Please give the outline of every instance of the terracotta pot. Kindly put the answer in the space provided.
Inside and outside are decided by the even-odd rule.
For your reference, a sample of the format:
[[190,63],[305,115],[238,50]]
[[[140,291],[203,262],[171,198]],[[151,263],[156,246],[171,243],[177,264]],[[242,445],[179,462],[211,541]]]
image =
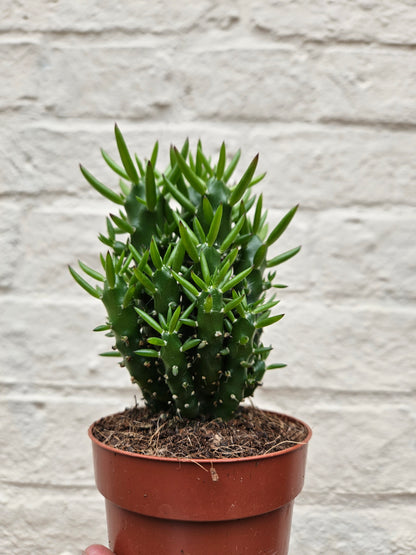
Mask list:
[[110,548],[118,555],[192,555],[271,554],[286,555],[288,550],[293,501],[303,487],[308,442],[311,436],[311,429],[305,425],[309,432],[303,443],[276,453],[237,459],[218,459],[182,460],[139,455],[118,450],[100,443],[92,434],[93,423],[88,432],[92,442],[96,485],[106,500],[107,522]]

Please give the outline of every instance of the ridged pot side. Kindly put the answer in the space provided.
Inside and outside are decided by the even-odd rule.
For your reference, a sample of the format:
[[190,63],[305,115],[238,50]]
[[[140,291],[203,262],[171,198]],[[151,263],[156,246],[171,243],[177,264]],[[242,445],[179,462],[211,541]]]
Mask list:
[[305,426],[308,434],[302,443],[278,452],[252,457],[225,459],[179,459],[149,456],[124,452],[99,442],[92,434],[94,423],[88,432],[92,441],[95,473],[97,487],[106,499],[129,510],[148,516],[178,520],[213,521],[238,519],[268,512],[286,504],[297,496],[303,487],[308,442],[312,432],[307,425],[292,417],[280,415]]
[[241,554],[287,555],[288,551],[293,503],[303,486],[308,443],[312,432],[305,423],[285,415],[279,415],[303,425],[307,431],[304,441],[285,450],[264,455],[230,459],[180,459],[148,456],[121,451],[100,442],[92,435],[93,424],[88,431],[92,441],[95,473],[97,487],[106,499],[107,523],[110,548],[118,555],[170,555],[175,554],[220,555]]

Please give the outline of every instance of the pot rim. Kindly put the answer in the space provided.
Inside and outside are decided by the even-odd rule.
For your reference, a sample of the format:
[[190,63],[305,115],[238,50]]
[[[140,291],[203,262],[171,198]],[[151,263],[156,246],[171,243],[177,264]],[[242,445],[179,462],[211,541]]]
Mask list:
[[92,432],[94,426],[99,420],[94,421],[90,426],[88,430],[88,434],[91,441],[99,447],[108,451],[122,455],[149,461],[172,463],[195,464],[201,465],[205,464],[214,465],[232,463],[245,462],[263,460],[267,460],[274,457],[281,456],[305,447],[309,442],[312,436],[312,428],[302,420],[287,414],[269,410],[259,409],[263,412],[285,417],[298,422],[304,426],[308,432],[304,441],[300,442],[295,445],[279,451],[258,455],[253,455],[245,457],[223,458],[204,458],[200,459],[196,458],[165,457],[152,455],[146,455],[122,450],[105,444],[97,439]]

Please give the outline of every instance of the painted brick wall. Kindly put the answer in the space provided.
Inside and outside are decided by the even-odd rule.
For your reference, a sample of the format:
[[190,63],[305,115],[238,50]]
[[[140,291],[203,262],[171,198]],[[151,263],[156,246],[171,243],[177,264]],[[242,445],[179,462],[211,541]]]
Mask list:
[[301,254],[281,268],[281,280],[292,286],[281,294],[286,317],[267,335],[275,347],[274,361],[286,361],[288,368],[270,374],[254,399],[257,405],[293,413],[309,422],[314,430],[305,489],[296,504],[291,545],[292,555],[411,555],[416,551],[415,336],[416,279],[415,224],[416,188],[416,3],[404,0],[237,1],[197,0],[191,3],[91,0],[3,0],[0,7],[0,304],[1,349],[0,552],[21,555],[75,554],[91,542],[105,542],[104,505],[93,484],[87,427],[93,419],[131,404],[136,393],[125,371],[96,355],[109,344],[89,331],[103,320],[103,308],[74,285],[66,269],[79,258],[95,266],[99,232],[110,204],[91,191],[78,172],[79,160],[103,179],[111,177],[100,160],[99,145],[114,153],[113,124],[116,119],[135,151],[147,157],[156,137],[165,153],[172,142],[201,138],[213,155],[224,138],[232,151],[242,145],[245,163],[259,150],[268,178],[258,187],[265,192],[272,222],[298,201],[302,207],[275,252],[303,243]]

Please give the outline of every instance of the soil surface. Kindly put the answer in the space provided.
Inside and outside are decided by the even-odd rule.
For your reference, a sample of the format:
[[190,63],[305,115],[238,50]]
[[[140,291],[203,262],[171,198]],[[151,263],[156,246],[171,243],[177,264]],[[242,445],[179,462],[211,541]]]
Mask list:
[[225,423],[219,420],[203,421],[172,417],[164,413],[152,414],[145,407],[135,407],[98,420],[93,429],[93,435],[101,442],[121,450],[146,455],[187,459],[218,459],[254,456],[280,451],[304,441],[308,431],[301,423],[272,413],[264,412],[258,409],[245,407],[239,409],[234,418]]

